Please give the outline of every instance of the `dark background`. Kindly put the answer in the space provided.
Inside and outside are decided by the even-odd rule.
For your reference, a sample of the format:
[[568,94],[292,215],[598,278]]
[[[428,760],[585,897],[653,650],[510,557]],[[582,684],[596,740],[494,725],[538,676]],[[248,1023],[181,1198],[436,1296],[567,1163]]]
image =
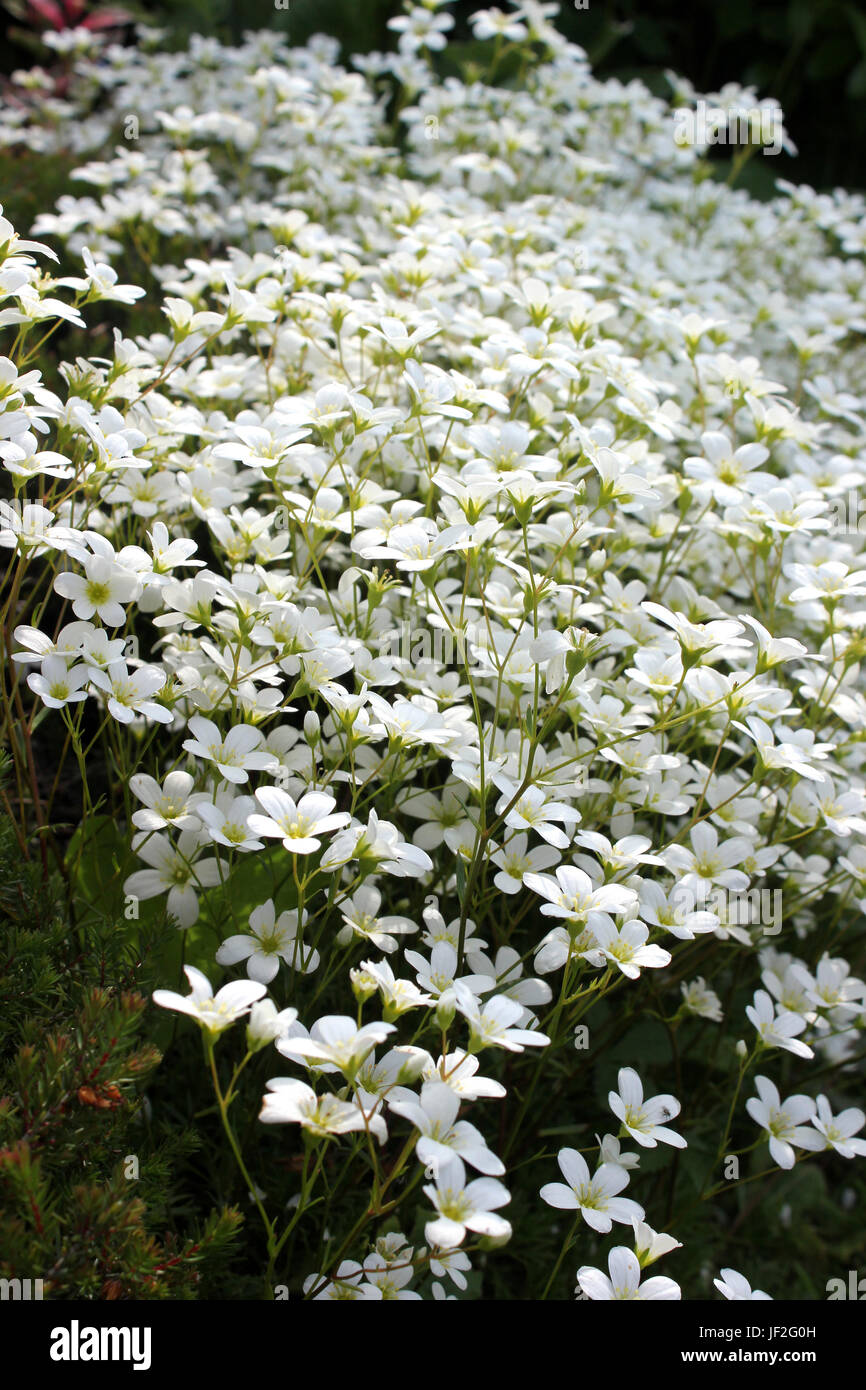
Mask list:
[[[866,140],[866,0],[589,0],[588,10],[575,10],[572,0],[563,0],[555,24],[586,49],[599,76],[639,77],[660,94],[667,91],[662,73],[668,67],[688,77],[700,91],[715,90],[731,79],[756,86],[760,95],[780,99],[800,155],[772,172],[825,190],[839,185],[863,189]],[[314,32],[330,33],[340,38],[345,53],[394,47],[396,37],[387,30],[388,18],[403,11],[399,0],[290,0],[289,10],[276,10],[273,0],[153,0],[139,5],[128,5],[149,22],[170,27],[170,45],[181,45],[191,31],[238,39],[245,29],[280,28],[301,44]],[[458,23],[451,36],[460,47],[453,56],[475,56],[466,17],[480,6],[480,0],[461,0],[450,8]],[[32,61],[32,54],[8,41],[1,45],[0,69],[6,72]]]

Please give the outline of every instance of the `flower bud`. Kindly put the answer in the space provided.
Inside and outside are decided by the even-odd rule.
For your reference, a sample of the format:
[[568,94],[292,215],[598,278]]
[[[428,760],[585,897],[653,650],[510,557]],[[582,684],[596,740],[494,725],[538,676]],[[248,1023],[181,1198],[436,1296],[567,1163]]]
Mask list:
[[503,1247],[510,1242],[512,1235],[512,1230],[510,1224],[506,1233],[498,1236],[482,1236],[479,1241],[479,1247],[481,1250],[490,1251]]
[[392,1050],[394,1054],[400,1058],[401,1064],[396,1079],[396,1084],[407,1086],[413,1085],[421,1075],[424,1069],[432,1060],[429,1053],[424,1049],[409,1045],[400,1045]]
[[453,990],[447,988],[440,995],[436,1005],[435,1014],[437,1025],[443,1032],[447,1032],[453,1022],[456,1011],[456,1000]]
[[370,973],[362,969],[351,969],[350,974],[351,987],[357,1001],[362,1004],[374,994],[378,987],[377,982]]
[[252,1004],[248,1019],[246,1033],[247,1046],[250,1052],[255,1052],[286,1033],[291,1024],[297,1020],[297,1009],[289,1008],[278,1012],[275,1004],[268,996]]

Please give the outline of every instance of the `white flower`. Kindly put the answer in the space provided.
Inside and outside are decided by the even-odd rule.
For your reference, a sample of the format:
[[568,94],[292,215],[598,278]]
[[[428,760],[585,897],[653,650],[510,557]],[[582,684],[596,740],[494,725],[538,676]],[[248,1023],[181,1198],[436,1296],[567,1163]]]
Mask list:
[[246,1033],[248,1047],[258,1049],[284,1035],[297,1020],[297,1009],[288,1008],[278,1011],[273,1001],[269,997],[264,997],[253,1004],[249,1014]]
[[540,1047],[548,1045],[550,1039],[541,1031],[518,1028],[513,1026],[524,1014],[520,1004],[504,995],[497,995],[485,1001],[483,1007],[462,981],[456,981],[454,987],[457,1008],[468,1021],[470,1028],[470,1051],[475,1052],[487,1047],[497,1047],[514,1052],[522,1052],[526,1046]]
[[756,668],[760,672],[766,670],[777,664],[797,658],[807,658],[808,652],[803,643],[793,638],[775,638],[752,614],[744,613],[742,619],[755,633],[758,641],[759,657]]
[[0,499],[0,547],[19,550],[27,554],[43,553],[47,548],[64,550],[74,534],[65,527],[53,525],[55,513],[38,503],[13,504]]
[[364,1261],[364,1272],[370,1284],[380,1291],[382,1299],[386,1301],[420,1301],[421,1295],[407,1287],[415,1275],[412,1259],[413,1251],[407,1247],[402,1253],[402,1260],[389,1260],[378,1250],[371,1252]]
[[633,1301],[661,1300],[668,1301],[681,1300],[680,1287],[672,1280],[664,1276],[655,1276],[640,1284],[641,1267],[636,1255],[626,1247],[618,1246],[611,1250],[608,1259],[609,1276],[593,1266],[581,1266],[577,1272],[578,1285],[589,1300],[608,1301],[612,1300]]
[[596,957],[612,962],[629,979],[638,979],[642,968],[662,968],[671,962],[671,954],[658,946],[646,944],[649,932],[644,923],[635,918],[627,920],[618,930],[610,918],[600,914],[593,916],[590,929],[598,944],[598,950],[593,949],[582,954],[591,961]]
[[470,20],[475,38],[479,40],[494,38],[504,38],[516,42],[526,37],[528,32],[525,25],[516,16],[507,14],[496,8],[475,11]]
[[566,1183],[549,1183],[540,1190],[541,1198],[550,1206],[565,1210],[579,1210],[585,1222],[593,1229],[601,1233],[609,1232],[614,1221],[627,1224],[641,1221],[644,1215],[643,1208],[633,1200],[617,1196],[629,1183],[627,1170],[604,1162],[592,1175],[582,1155],[577,1150],[565,1148],[559,1151],[557,1162]]
[[827,780],[827,773],[812,766],[812,759],[825,760],[834,745],[814,743],[814,738],[804,742],[795,736],[777,742],[773,731],[764,720],[752,714],[743,724],[735,720],[735,726],[747,733],[754,742],[763,763],[767,768],[775,768],[793,771],[814,782],[822,783]]
[[362,547],[361,554],[366,559],[395,559],[397,569],[410,574],[428,570],[450,551],[461,546],[471,535],[470,528],[462,523],[438,531],[433,523],[410,523],[396,527],[390,532],[385,545],[370,545]]
[[459,1250],[449,1251],[440,1251],[434,1246],[430,1254],[429,1265],[431,1273],[438,1278],[442,1278],[447,1274],[459,1290],[464,1290],[469,1286],[464,1272],[471,1269],[471,1262],[465,1252]]
[[672,611],[655,602],[644,601],[641,606],[645,612],[673,629],[686,657],[695,658],[705,655],[716,648],[722,647],[727,651],[735,651],[745,647],[749,644],[737,635],[743,630],[740,622],[734,619],[718,619],[703,623],[691,623],[683,614]]
[[768,448],[756,443],[742,445],[734,450],[727,434],[721,431],[706,431],[700,438],[705,457],[685,458],[683,466],[686,474],[697,480],[696,495],[702,499],[709,497],[722,504],[733,504],[741,501],[750,483],[750,474],[769,458]]
[[145,294],[145,290],[137,286],[119,284],[117,272],[110,265],[96,262],[89,248],[84,246],[82,256],[87,274],[86,278],[66,277],[55,283],[88,293],[86,302],[107,301],[131,305]]
[[190,801],[194,786],[194,780],[190,774],[182,771],[173,771],[166,776],[162,786],[153,778],[145,774],[137,773],[130,778],[129,786],[136,798],[142,802],[145,809],[133,812],[132,823],[141,830],[159,830],[172,826],[179,830],[198,828],[198,819],[192,812]]
[[785,566],[785,574],[798,583],[790,594],[790,602],[797,603],[812,600],[818,600],[824,603],[837,601],[849,595],[861,596],[866,594],[866,569],[852,572],[844,561],[826,560],[814,565],[798,564],[794,563]]
[[[429,962],[418,952],[406,950],[403,959],[417,971],[417,981],[420,988],[429,992],[434,997],[452,993],[458,969],[458,956],[456,948],[446,941],[438,941],[432,948]],[[495,988],[495,976],[490,974],[461,975],[461,983],[474,995],[480,995]]]
[[496,806],[497,815],[501,813],[514,801],[504,818],[506,825],[519,830],[533,829],[549,843],[559,849],[567,848],[570,837],[556,827],[558,822],[573,825],[580,821],[580,812],[566,804],[546,800],[543,790],[531,785],[517,796],[518,787],[501,777],[496,781],[503,793]]
[[[67,458],[55,451],[37,449],[37,437],[28,430],[19,434],[13,439],[7,440],[0,438],[0,458],[3,468],[20,482],[41,475],[63,479],[72,478],[74,471]],[[0,311],[0,324],[3,320],[2,314],[9,311]]]
[[441,1081],[425,1081],[418,1101],[391,1100],[390,1109],[410,1121],[419,1134],[416,1149],[416,1158],[430,1170],[427,1176],[432,1176],[438,1164],[448,1161],[455,1153],[472,1167],[485,1174],[499,1176],[505,1172],[504,1165],[488,1148],[480,1131],[468,1121],[457,1119],[461,1099],[452,1088]]
[[714,1285],[727,1300],[734,1301],[772,1301],[771,1296],[761,1290],[752,1290],[749,1282],[742,1274],[730,1268],[722,1268],[721,1277],[713,1280]]
[[255,813],[249,817],[249,828],[258,835],[281,838],[284,848],[295,854],[310,854],[321,847],[320,835],[346,825],[349,819],[347,813],[332,813],[336,802],[330,795],[318,792],[305,793],[297,804],[285,791],[275,787],[259,787],[254,794],[266,815]]
[[[355,820],[338,833],[321,858],[320,865],[323,870],[333,870],[341,868],[352,859],[365,859],[376,865],[376,870],[400,877],[416,877],[432,869],[432,860],[423,850],[406,842],[392,823],[380,819],[375,811],[371,811],[366,827]],[[345,825],[349,819],[347,815],[339,824]]]
[[478,1057],[458,1049],[425,1066],[422,1073],[424,1081],[441,1080],[455,1091],[463,1099],[473,1101],[482,1098],[503,1098],[506,1093],[505,1087],[493,1079],[478,1075],[480,1063]]
[[377,1022],[358,1027],[353,1019],[347,1016],[332,1015],[321,1018],[314,1024],[309,1037],[294,1037],[283,1040],[278,1047],[284,1056],[299,1060],[305,1060],[316,1069],[327,1072],[342,1071],[350,1080],[373,1048],[395,1030],[394,1025],[386,1022]]
[[756,990],[753,1003],[745,1008],[747,1016],[757,1031],[761,1043],[766,1047],[777,1047],[791,1052],[803,1058],[811,1058],[815,1055],[810,1047],[800,1041],[798,1037],[807,1027],[806,1020],[799,1015],[783,1009],[777,1015],[772,997],[764,990]]
[[803,1121],[813,1120],[815,1113],[815,1100],[805,1095],[795,1095],[782,1102],[777,1087],[767,1077],[755,1076],[755,1083],[759,1098],[747,1099],[746,1108],[753,1120],[768,1132],[771,1158],[783,1169],[792,1169],[796,1160],[795,1147],[816,1151],[823,1147],[821,1137]]
[[866,984],[850,974],[850,964],[842,958],[831,958],[825,954],[819,961],[814,978],[799,964],[794,964],[790,969],[805,991],[806,997],[820,1009],[838,1009],[848,1014],[866,1013]]
[[205,828],[208,836],[214,842],[230,849],[246,852],[263,849],[263,843],[255,838],[249,830],[248,821],[255,808],[253,797],[234,795],[233,784],[229,782],[218,789],[212,800],[196,797],[194,801],[195,814]]
[[646,881],[641,885],[639,913],[642,919],[652,926],[659,927],[681,940],[693,940],[696,936],[716,930],[719,925],[719,916],[715,913],[697,908],[698,895],[696,891],[685,886],[680,882],[675,884],[667,894],[659,884],[653,881]]
[[416,932],[418,928],[409,918],[393,915],[378,915],[383,900],[381,892],[373,886],[363,885],[339,905],[345,926],[336,936],[338,945],[348,945],[356,935],[378,949],[389,955],[397,949],[399,937]]
[[559,852],[546,844],[529,849],[528,834],[516,832],[503,846],[491,855],[492,862],[501,870],[494,876],[494,884],[500,891],[511,895],[519,893],[526,875],[554,867],[559,861]]
[[131,671],[123,661],[109,663],[107,670],[91,669],[91,683],[104,694],[108,711],[120,723],[131,724],[137,714],[159,723],[168,724],[174,719],[171,711],[150,698],[165,686],[166,673],[157,666],[143,666]]
[[139,581],[135,576],[102,554],[93,554],[84,556],[84,576],[64,571],[54,579],[55,592],[72,602],[72,610],[78,618],[86,620],[96,615],[110,628],[121,627],[125,621],[125,606],[133,601],[140,589]]
[[194,737],[183,742],[183,748],[197,758],[214,763],[222,776],[228,781],[238,784],[247,783],[249,770],[263,770],[272,768],[275,760],[272,755],[263,750],[262,746],[264,741],[262,732],[248,724],[240,724],[232,727],[224,739],[215,723],[201,716],[193,716],[188,723]]
[[697,1017],[704,1018],[714,1022],[721,1022],[724,1016],[720,999],[714,991],[707,987],[703,977],[696,977],[694,981],[681,983],[680,988],[683,999],[682,1008]]
[[535,1021],[531,1009],[550,1003],[552,992],[547,983],[532,976],[524,976],[524,967],[520,955],[513,947],[501,946],[492,959],[481,951],[471,950],[467,952],[467,959],[476,976],[486,976],[491,982],[490,986],[523,1006],[522,1024],[528,1027]]
[[302,944],[298,931],[298,914],[296,910],[285,910],[276,919],[273,900],[269,900],[251,912],[249,917],[250,935],[233,935],[225,940],[216,953],[218,964],[232,966],[245,959],[249,978],[268,984],[276,977],[281,961],[301,973],[312,973],[318,967],[319,957],[315,950]]
[[818,1095],[816,1104],[817,1112],[811,1115],[811,1121],[825,1141],[825,1146],[833,1149],[841,1156],[848,1159],[858,1156],[866,1156],[866,1140],[854,1137],[866,1122],[866,1116],[860,1108],[852,1107],[844,1110],[834,1117],[828,1099],[823,1095]]
[[[312,1301],[381,1301],[382,1293],[376,1286],[366,1281],[362,1282],[364,1270],[356,1261],[342,1261],[338,1267],[333,1279],[319,1273],[313,1273],[305,1278],[303,1286],[304,1294],[312,1298]],[[323,1130],[321,1137],[325,1137],[329,1131]]]
[[716,828],[705,820],[693,826],[690,834],[691,848],[681,844],[674,845],[665,853],[667,862],[680,878],[679,889],[694,890],[701,894],[714,884],[738,893],[748,888],[749,878],[741,869],[735,868],[751,852],[752,843],[744,837],[735,837],[721,843]]
[[659,1141],[677,1148],[687,1148],[686,1141],[678,1134],[666,1127],[666,1122],[676,1117],[680,1110],[680,1103],[671,1095],[663,1094],[644,1100],[643,1085],[637,1072],[632,1068],[620,1068],[618,1075],[618,1091],[609,1091],[608,1101],[612,1111],[632,1138],[643,1147],[655,1147]]
[[649,1225],[642,1221],[633,1222],[635,1238],[635,1252],[642,1269],[676,1248],[682,1248],[682,1244],[669,1235],[655,1232]]
[[622,1152],[619,1138],[610,1134],[605,1134],[601,1139],[596,1134],[596,1139],[599,1145],[599,1157],[601,1162],[622,1167],[629,1170],[640,1166],[640,1155]]
[[408,15],[399,16],[388,20],[388,28],[401,34],[401,47],[407,46],[413,51],[424,47],[432,51],[445,49],[446,43],[445,34],[455,25],[452,15],[434,15],[429,8],[413,8]]
[[425,1239],[430,1246],[446,1250],[459,1246],[469,1232],[502,1240],[511,1235],[511,1223],[496,1214],[496,1209],[510,1202],[510,1195],[506,1188],[494,1178],[486,1177],[474,1180],[467,1185],[464,1164],[457,1156],[436,1164],[435,1185],[425,1185],[423,1191],[439,1214],[425,1224]]
[[86,665],[70,666],[66,659],[59,655],[48,655],[43,658],[40,672],[30,674],[27,678],[27,683],[31,690],[40,697],[45,705],[49,708],[59,709],[68,704],[82,701],[87,698],[87,691],[82,688],[88,681],[90,674]]
[[306,1083],[298,1079],[276,1077],[267,1082],[268,1092],[263,1098],[259,1119],[266,1123],[298,1123],[316,1138],[326,1138],[363,1130],[375,1135],[381,1145],[388,1136],[384,1119],[379,1115],[365,1113],[358,1105],[327,1093],[320,1096]]
[[167,911],[176,918],[180,927],[189,927],[197,920],[199,909],[196,889],[203,890],[216,885],[220,880],[219,867],[215,859],[197,859],[197,837],[193,831],[182,831],[175,848],[166,836],[146,831],[133,837],[133,847],[150,868],[134,872],[124,882],[124,894],[146,900],[167,892]]
[[382,997],[386,1018],[390,1020],[419,1007],[433,1006],[433,996],[419,988],[414,982],[395,975],[394,971],[388,962],[384,960],[376,962],[365,959],[361,968]]
[[173,991],[165,990],[155,990],[152,997],[155,1003],[163,1007],[191,1016],[212,1036],[220,1033],[249,1013],[251,1006],[265,994],[265,985],[249,981],[233,981],[223,986],[214,997],[209,980],[193,966],[185,966],[184,970],[191,989],[190,995],[182,996]]
[[620,913],[629,910],[637,901],[636,890],[614,883],[597,885],[583,869],[563,864],[556,871],[555,877],[547,874],[528,873],[524,875],[524,885],[548,900],[541,908],[542,914],[577,922],[592,921],[593,916],[608,912]]

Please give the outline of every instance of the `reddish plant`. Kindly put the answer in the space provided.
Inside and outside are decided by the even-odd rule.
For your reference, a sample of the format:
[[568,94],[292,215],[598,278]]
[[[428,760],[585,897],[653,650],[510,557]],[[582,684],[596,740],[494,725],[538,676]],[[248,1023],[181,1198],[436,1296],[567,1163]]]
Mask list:
[[79,27],[95,31],[122,26],[132,22],[132,16],[126,11],[119,8],[102,8],[90,11],[86,0],[19,0],[19,3],[6,5],[19,19],[38,29],[59,32],[72,28]]

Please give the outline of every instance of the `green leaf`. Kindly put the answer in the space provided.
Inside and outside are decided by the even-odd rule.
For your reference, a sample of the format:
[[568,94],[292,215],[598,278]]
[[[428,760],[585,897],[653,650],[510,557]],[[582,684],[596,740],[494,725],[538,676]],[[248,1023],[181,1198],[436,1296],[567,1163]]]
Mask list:
[[787,16],[787,22],[788,32],[792,41],[799,44],[804,42],[813,31],[821,9],[821,5],[816,5],[815,0],[792,0],[788,7]]
[[458,855],[456,862],[456,878],[457,882],[458,898],[461,904],[463,903],[466,889],[466,872],[464,863],[462,857]]
[[849,75],[846,85],[846,91],[848,96],[853,99],[863,99],[866,95],[866,59],[862,59],[855,67]]
[[851,60],[851,46],[848,37],[834,36],[821,40],[806,66],[807,73],[810,78],[817,79],[833,77],[845,71]]
[[856,36],[862,53],[866,56],[866,15],[853,5],[847,6],[847,14]]
[[93,815],[88,817],[77,827],[70,841],[66,857],[66,864],[75,887],[77,900],[105,915],[112,913],[122,914],[124,901],[122,889],[125,876],[132,871],[132,857],[127,832],[120,829],[116,820],[110,815]]

